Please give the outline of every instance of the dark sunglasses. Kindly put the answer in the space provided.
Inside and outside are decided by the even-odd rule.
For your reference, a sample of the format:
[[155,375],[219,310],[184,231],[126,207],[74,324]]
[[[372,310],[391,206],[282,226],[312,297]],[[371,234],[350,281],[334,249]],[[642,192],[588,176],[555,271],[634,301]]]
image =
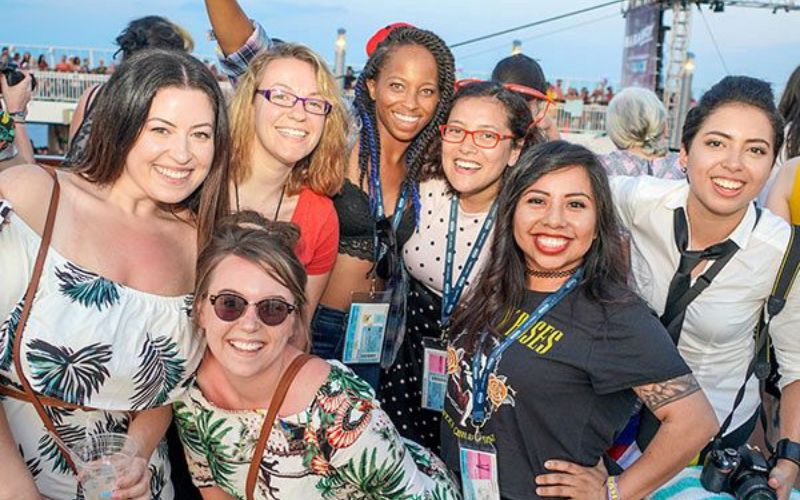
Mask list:
[[[217,295],[210,295],[209,300],[213,307],[218,318],[226,322],[231,322],[240,318],[244,313],[250,304],[247,300],[240,296],[232,293],[221,293]],[[269,298],[254,303],[259,320],[267,326],[276,326],[284,322],[289,314],[295,311],[298,307],[278,298]]]

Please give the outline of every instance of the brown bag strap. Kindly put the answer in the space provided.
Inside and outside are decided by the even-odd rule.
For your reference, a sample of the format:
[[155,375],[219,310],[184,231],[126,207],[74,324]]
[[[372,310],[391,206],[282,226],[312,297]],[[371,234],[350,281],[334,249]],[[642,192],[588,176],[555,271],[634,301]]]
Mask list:
[[45,224],[32,274],[24,298],[24,303],[20,318],[14,335],[13,350],[13,355],[15,370],[26,394],[36,410],[40,418],[51,435],[55,438],[55,442],[71,469],[76,472],[75,466],[70,456],[69,451],[65,448],[53,421],[46,412],[38,394],[34,390],[24,374],[22,365],[21,352],[23,333],[32,308],[33,303],[38,287],[51,239],[60,196],[60,186],[55,172],[51,169],[43,167],[53,179],[54,183]]
[[263,455],[272,427],[290,386],[293,380],[301,368],[310,360],[315,357],[308,354],[301,354],[293,360],[282,376],[272,397],[266,416],[262,425],[258,440],[248,472],[246,487],[247,500],[254,500],[255,488]]

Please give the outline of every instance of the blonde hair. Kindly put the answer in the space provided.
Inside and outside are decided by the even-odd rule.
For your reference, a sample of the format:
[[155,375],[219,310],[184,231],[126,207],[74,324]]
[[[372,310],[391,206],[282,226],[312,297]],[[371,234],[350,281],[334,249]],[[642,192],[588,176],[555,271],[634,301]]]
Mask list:
[[664,105],[652,91],[643,88],[629,87],[618,93],[610,102],[607,110],[606,129],[610,139],[621,150],[637,147],[641,148],[644,153],[656,156],[664,156],[668,150],[666,131],[667,115]]
[[251,61],[247,71],[237,83],[237,88],[230,107],[230,116],[232,139],[231,170],[233,182],[240,183],[249,177],[252,167],[250,160],[255,138],[255,116],[253,102],[262,77],[271,62],[280,59],[295,59],[310,64],[314,69],[320,95],[332,105],[331,110],[326,117],[322,135],[316,148],[306,157],[297,162],[287,184],[287,193],[296,194],[304,185],[320,195],[331,196],[339,192],[343,183],[347,158],[347,145],[348,115],[333,76],[323,60],[313,51],[307,47],[299,44],[282,43],[268,51],[262,52]]

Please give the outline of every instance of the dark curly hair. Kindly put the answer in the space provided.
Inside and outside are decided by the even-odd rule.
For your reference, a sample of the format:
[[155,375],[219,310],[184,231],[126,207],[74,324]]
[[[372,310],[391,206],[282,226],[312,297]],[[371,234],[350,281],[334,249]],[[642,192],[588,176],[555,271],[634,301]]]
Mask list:
[[719,108],[728,104],[742,104],[752,106],[761,110],[769,120],[773,129],[773,154],[777,155],[781,148],[784,137],[783,132],[784,122],[776,107],[773,93],[770,84],[762,80],[746,76],[727,76],[711,87],[701,98],[698,104],[688,112],[682,131],[681,143],[685,149],[689,151],[694,138],[708,117]]
[[596,207],[596,236],[583,259],[585,272],[578,289],[590,299],[603,304],[624,302],[633,297],[632,292],[619,294],[620,290],[629,291],[627,283],[627,266],[620,223],[613,208],[611,191],[606,173],[597,156],[582,146],[558,140],[540,144],[523,153],[500,195],[497,218],[487,266],[465,300],[460,301],[453,317],[452,335],[465,333],[467,351],[472,351],[482,331],[487,328],[491,335],[502,336],[498,331],[507,312],[521,307],[527,287],[525,257],[514,238],[514,221],[517,204],[527,190],[538,180],[548,174],[577,164],[584,168],[589,178]]
[[796,156],[800,156],[800,65],[792,73],[788,80],[778,107],[780,113],[788,126],[786,137],[786,158],[791,158]]
[[[412,192],[415,211],[418,215],[419,203],[417,185],[427,149],[438,134],[438,126],[444,122],[449,109],[454,90],[455,69],[453,55],[443,40],[432,32],[412,27],[400,27],[391,31],[370,56],[355,85],[355,109],[361,121],[360,142],[358,157],[360,173],[359,184],[363,185],[366,175],[376,176],[380,159],[380,141],[378,133],[375,103],[370,96],[367,87],[367,80],[376,80],[389,57],[398,47],[414,45],[423,47],[431,53],[437,63],[439,101],[430,121],[414,139],[405,152],[406,179],[412,182]],[[370,195],[371,205],[375,203],[374,195]]]
[[115,40],[119,48],[114,55],[122,54],[123,61],[139,50],[146,48],[157,48],[178,50],[191,52],[194,43],[187,32],[162,16],[147,16],[131,21]]

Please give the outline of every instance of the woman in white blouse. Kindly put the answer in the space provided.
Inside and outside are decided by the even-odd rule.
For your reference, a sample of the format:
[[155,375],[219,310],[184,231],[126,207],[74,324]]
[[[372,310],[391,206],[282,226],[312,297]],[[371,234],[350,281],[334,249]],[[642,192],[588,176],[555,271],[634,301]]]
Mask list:
[[[775,107],[770,85],[750,77],[727,77],[712,87],[689,113],[683,130],[680,163],[687,172],[688,182],[647,177],[615,177],[611,183],[618,213],[631,235],[632,265],[639,292],[660,315],[665,311],[669,289],[676,286],[680,255],[675,233],[685,233],[685,250],[702,250],[723,242],[735,252],[707,289],[677,315],[678,348],[707,395],[721,423],[731,411],[736,393],[742,384],[754,350],[753,332],[772,288],[791,232],[789,224],[765,209],[759,213],[753,201],[765,184],[783,139],[783,122]],[[771,322],[770,331],[780,367],[782,396],[780,437],[800,442],[800,343],[792,337],[800,322],[800,288],[794,288],[782,313]],[[746,442],[756,423],[759,404],[758,381],[752,376],[723,441],[726,447],[736,447]],[[799,469],[792,460],[780,459],[770,473],[770,485],[785,499]],[[697,263],[691,271],[691,283],[723,257],[710,257]],[[679,218],[685,222],[686,231],[679,231]]]

